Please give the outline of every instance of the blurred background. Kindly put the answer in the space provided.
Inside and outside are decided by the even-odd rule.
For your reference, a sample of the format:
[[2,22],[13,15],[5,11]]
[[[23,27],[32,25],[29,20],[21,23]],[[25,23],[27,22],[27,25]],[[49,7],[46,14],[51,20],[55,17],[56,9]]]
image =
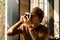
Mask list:
[[[48,27],[49,27],[49,32],[48,36],[49,40],[60,40],[60,0],[7,0],[7,5],[6,3],[7,7],[7,11],[6,9],[7,13],[7,30],[18,21],[20,20],[20,14],[21,16],[24,12],[29,11],[33,8],[36,7],[37,7],[41,8],[44,12],[44,18],[42,22],[42,24]],[[0,0],[0,40],[5,40],[4,38],[5,30],[4,32],[5,28],[5,0]],[[7,40],[19,40],[20,39],[20,35],[22,34],[19,34],[12,37],[11,35],[11,37],[7,36]]]
[[5,28],[5,0],[0,0],[0,40],[4,40],[4,37],[5,33],[4,35],[5,30],[4,32]]

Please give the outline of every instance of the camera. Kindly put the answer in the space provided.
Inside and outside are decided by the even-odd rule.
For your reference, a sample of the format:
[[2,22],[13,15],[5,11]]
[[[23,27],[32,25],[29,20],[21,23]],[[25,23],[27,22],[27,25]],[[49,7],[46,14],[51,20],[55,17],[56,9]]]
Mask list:
[[31,18],[31,13],[27,12],[25,12],[23,16],[27,19],[27,16],[30,20]]

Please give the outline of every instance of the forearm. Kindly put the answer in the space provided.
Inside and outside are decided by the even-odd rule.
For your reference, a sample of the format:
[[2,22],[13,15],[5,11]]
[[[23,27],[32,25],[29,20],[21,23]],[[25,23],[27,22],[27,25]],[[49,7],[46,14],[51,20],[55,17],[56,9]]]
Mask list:
[[7,35],[13,35],[18,33],[22,31],[17,29],[22,23],[19,21],[14,25],[7,31]]
[[23,22],[18,21],[17,23],[13,25],[10,29],[16,30],[22,23]]
[[13,36],[17,34],[22,33],[22,30],[17,30],[13,31],[8,31],[7,34],[9,36]]

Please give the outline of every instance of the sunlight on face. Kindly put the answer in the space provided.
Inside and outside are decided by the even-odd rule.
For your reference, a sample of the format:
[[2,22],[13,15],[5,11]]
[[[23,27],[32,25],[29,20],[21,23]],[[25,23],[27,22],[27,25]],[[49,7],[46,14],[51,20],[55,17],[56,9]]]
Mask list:
[[40,22],[40,21],[39,17],[34,14],[31,20],[33,22],[31,23],[35,25],[35,26],[39,24]]

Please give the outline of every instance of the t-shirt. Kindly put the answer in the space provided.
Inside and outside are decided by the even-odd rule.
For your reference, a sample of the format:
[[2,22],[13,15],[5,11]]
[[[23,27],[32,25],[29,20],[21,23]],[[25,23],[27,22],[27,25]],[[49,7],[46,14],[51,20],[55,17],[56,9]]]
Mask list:
[[20,40],[48,40],[48,36],[47,38],[48,34],[48,28],[45,26],[40,24],[39,26],[38,24],[38,26],[34,28],[30,28],[26,27],[25,28],[21,27],[21,28],[23,31],[24,32],[20,33]]

